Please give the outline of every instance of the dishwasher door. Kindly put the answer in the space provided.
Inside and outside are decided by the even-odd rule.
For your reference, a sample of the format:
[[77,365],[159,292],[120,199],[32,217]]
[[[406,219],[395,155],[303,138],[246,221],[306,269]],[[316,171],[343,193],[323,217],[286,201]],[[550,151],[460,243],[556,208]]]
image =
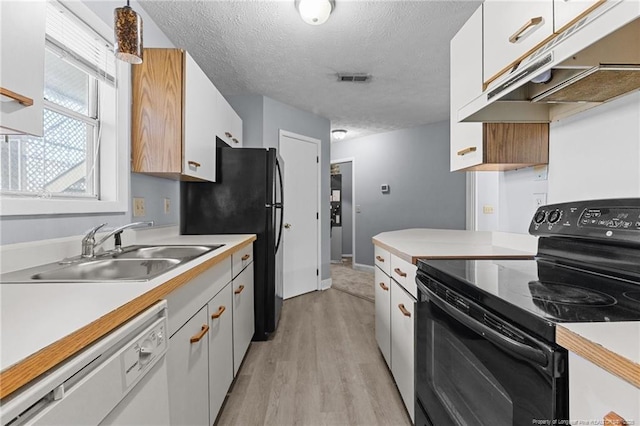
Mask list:
[[162,301],[143,312],[86,349],[14,395],[2,406],[2,425],[90,425],[104,424],[169,425],[168,379],[165,355],[168,347],[167,302]]

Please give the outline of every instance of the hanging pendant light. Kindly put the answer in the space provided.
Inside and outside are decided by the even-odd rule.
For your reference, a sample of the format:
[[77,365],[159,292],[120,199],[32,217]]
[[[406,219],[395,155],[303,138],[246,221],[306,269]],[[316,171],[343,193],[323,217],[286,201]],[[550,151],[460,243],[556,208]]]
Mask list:
[[143,60],[143,25],[142,18],[129,5],[129,0],[127,0],[127,6],[114,9],[114,27],[115,45],[114,52],[117,59],[133,64],[141,64]]

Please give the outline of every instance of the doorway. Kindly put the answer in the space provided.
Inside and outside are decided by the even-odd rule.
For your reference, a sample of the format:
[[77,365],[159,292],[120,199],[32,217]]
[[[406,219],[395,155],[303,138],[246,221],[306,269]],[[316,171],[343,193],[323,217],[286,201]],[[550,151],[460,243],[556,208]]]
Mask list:
[[[332,218],[334,215],[334,206],[337,206],[339,211],[339,220],[336,222],[332,221],[332,225],[340,225],[331,227],[331,257],[332,263],[341,263],[353,268],[353,260],[355,259],[356,243],[355,234],[355,222],[356,218],[355,211],[355,158],[331,160],[331,166],[332,182],[340,182],[340,189],[339,193],[335,193],[332,188]],[[335,176],[339,176],[339,178],[332,178]]]
[[320,175],[319,170],[320,140],[280,130],[279,143],[280,155],[283,159],[284,189],[283,193],[284,213],[283,294],[285,299],[293,297],[319,289],[319,276],[320,232],[319,213]]

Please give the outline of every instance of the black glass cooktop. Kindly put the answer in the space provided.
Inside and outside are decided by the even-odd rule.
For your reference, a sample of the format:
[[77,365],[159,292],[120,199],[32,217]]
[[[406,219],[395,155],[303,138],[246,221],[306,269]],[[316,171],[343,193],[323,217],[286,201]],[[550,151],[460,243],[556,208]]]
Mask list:
[[555,342],[555,324],[559,322],[598,322],[640,320],[640,283],[589,272],[542,259],[533,260],[421,260],[418,264],[419,270],[444,285],[479,303],[500,316]]

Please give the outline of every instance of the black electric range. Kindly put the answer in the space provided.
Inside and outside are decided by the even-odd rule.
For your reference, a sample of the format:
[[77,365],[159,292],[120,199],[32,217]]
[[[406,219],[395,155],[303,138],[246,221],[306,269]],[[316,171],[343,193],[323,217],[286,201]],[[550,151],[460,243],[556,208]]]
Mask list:
[[640,321],[640,198],[565,203],[540,207],[534,215],[529,230],[530,234],[539,236],[537,254],[533,260],[419,260],[416,280],[418,295],[415,318],[416,340],[415,375],[416,409],[416,425],[492,425],[557,424],[568,420],[568,352],[556,343],[555,333],[558,322]]

